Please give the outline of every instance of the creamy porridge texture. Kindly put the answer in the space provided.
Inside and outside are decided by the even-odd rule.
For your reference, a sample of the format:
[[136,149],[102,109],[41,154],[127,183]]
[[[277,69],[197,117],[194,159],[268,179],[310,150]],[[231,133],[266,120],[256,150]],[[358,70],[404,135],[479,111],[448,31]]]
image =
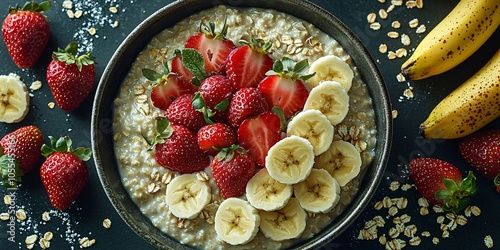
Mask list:
[[[373,160],[376,134],[375,117],[371,99],[353,61],[335,39],[327,35],[310,24],[294,17],[277,11],[252,8],[248,9],[236,9],[219,6],[193,15],[155,36],[146,48],[140,53],[124,80],[120,91],[116,99],[114,112],[115,150],[123,185],[144,215],[148,217],[156,227],[185,244],[204,249],[240,248],[277,249],[291,246],[296,242],[313,237],[339,215],[351,201],[357,192],[365,169]],[[153,151],[148,151],[149,146],[142,136],[152,139],[155,135],[155,117],[164,116],[165,112],[153,106],[150,98],[149,81],[142,76],[142,69],[147,68],[162,71],[164,62],[174,55],[174,50],[183,48],[185,41],[192,35],[198,32],[201,21],[206,21],[209,17],[220,26],[227,19],[227,38],[232,41],[249,40],[253,38],[260,38],[273,44],[271,56],[274,60],[289,57],[296,62],[307,59],[310,65],[317,60],[328,55],[333,55],[347,62],[353,72],[352,86],[348,89],[349,101],[349,109],[344,119],[334,126],[333,141],[344,141],[350,143],[361,155],[360,173],[344,185],[340,184],[340,197],[337,205],[328,212],[307,212],[306,227],[298,238],[280,241],[271,240],[259,231],[254,239],[243,245],[233,246],[219,239],[214,228],[217,209],[224,199],[211,175],[210,166],[203,172],[193,173],[198,181],[208,183],[211,196],[208,203],[196,217],[191,219],[180,219],[174,216],[167,205],[166,198],[167,185],[180,174],[160,166],[155,160]],[[316,163],[322,162],[321,155],[316,157]],[[322,168],[316,164],[313,168]],[[336,170],[325,168],[331,172]],[[246,200],[245,194],[242,199]]]

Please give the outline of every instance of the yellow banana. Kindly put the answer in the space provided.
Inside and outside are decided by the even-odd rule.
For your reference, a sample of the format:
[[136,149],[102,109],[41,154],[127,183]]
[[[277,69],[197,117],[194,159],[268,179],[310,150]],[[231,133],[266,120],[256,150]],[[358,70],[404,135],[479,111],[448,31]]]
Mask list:
[[500,50],[498,50],[492,58],[475,74],[446,97],[434,108],[429,116],[420,126],[420,131],[423,136],[428,139],[451,139],[460,138],[473,133],[500,116]]
[[401,67],[402,72],[406,77],[406,79],[416,80],[425,78],[445,72],[458,65],[474,53],[494,32],[500,24],[500,4],[499,0],[461,0],[453,10],[434,28],[429,32],[419,44],[409,59]]

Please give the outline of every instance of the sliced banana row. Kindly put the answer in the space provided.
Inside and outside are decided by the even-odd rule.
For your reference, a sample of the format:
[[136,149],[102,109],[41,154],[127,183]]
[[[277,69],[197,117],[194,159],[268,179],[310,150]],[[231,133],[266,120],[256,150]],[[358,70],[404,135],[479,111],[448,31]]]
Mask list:
[[208,205],[211,199],[211,188],[208,182],[202,181],[197,178],[196,174],[184,174],[174,178],[167,186],[166,195],[166,203],[173,215],[179,218],[188,219],[193,219]]
[[320,58],[313,62],[310,66],[309,70],[309,74],[315,73],[315,75],[307,81],[307,87],[311,90],[322,83],[324,81],[333,81],[338,82],[344,87],[346,91],[349,91],[352,85],[352,81],[354,77],[354,73],[350,67],[345,61],[338,57],[333,55],[329,55]]
[[298,136],[292,135],[293,136],[286,137],[275,144],[270,148],[266,157],[266,167],[271,177],[280,182],[286,184],[295,184],[307,178],[314,164],[314,153],[312,144],[308,140]]
[[359,174],[362,162],[360,153],[351,143],[343,141],[334,141],[326,152],[316,157],[315,162],[315,168],[322,168],[326,170],[336,179],[338,183],[342,188],[344,186]]
[[338,203],[340,199],[340,187],[336,179],[331,176],[325,169],[313,169],[307,179],[304,181],[293,185],[294,193],[295,197],[297,198],[302,208],[309,212],[316,213],[326,213],[332,210]]
[[0,122],[12,123],[16,123],[22,121],[27,114],[29,110],[29,103],[30,99],[28,91],[25,84],[18,77],[11,75],[0,75]]
[[259,227],[261,223],[261,218],[257,209],[256,209],[248,202],[242,199],[233,197],[225,200],[220,204],[215,216],[215,230],[219,239],[232,245],[241,245],[250,242],[256,235],[259,230]]
[[343,121],[347,114],[349,110],[349,96],[346,90],[340,83],[333,81],[324,81],[319,85],[311,90],[304,106],[304,110],[312,109],[321,111],[328,119],[334,126],[338,124]]
[[287,136],[295,135],[306,139],[310,142],[313,147],[314,155],[319,155],[326,151],[330,146],[333,140],[334,132],[334,128],[330,122],[327,118],[322,112],[318,110],[310,109],[299,113],[288,123],[287,132]]
[[282,183],[276,180],[270,176],[267,169],[263,168],[252,177],[247,184],[246,189],[246,197],[252,206],[258,209],[267,211],[271,211],[278,210],[284,207],[287,203],[291,197],[293,193],[293,189],[291,185]]

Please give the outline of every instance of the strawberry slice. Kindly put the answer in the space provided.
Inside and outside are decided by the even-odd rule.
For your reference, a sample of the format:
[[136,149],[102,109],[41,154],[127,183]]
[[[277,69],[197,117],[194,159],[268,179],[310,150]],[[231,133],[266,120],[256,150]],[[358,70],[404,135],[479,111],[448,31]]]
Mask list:
[[272,71],[267,73],[268,76],[262,80],[258,86],[258,90],[263,94],[271,106],[276,106],[282,109],[286,118],[290,118],[295,113],[303,108],[309,94],[302,81],[304,81],[310,78],[315,74],[303,75],[303,73],[307,71],[308,65],[307,60],[300,61],[296,65],[289,57],[284,57],[282,61],[278,60],[274,63]]
[[227,32],[227,26],[225,22],[220,32],[216,32],[214,22],[210,21],[208,24],[204,23],[201,24],[200,32],[188,38],[185,44],[185,48],[195,49],[196,50],[203,55],[205,66],[206,74],[219,73],[223,72],[226,62],[228,56],[235,47],[234,43],[226,38]]
[[477,193],[476,178],[470,171],[467,177],[463,180],[460,170],[450,163],[439,159],[431,158],[415,158],[410,161],[408,168],[410,175],[418,190],[424,198],[437,205],[443,206],[446,211],[452,211],[456,213],[464,209],[470,204],[471,198]]
[[194,77],[193,73],[183,65],[181,51],[176,49],[175,53],[175,57],[172,59],[171,64],[171,72],[176,75],[183,81],[188,85],[192,87],[192,91],[197,91],[198,87],[191,81]]
[[259,115],[269,110],[269,106],[264,96],[255,88],[250,87],[248,88],[242,88],[237,90],[234,94],[229,104],[228,111],[227,119],[229,124],[234,128],[236,128],[247,118]]
[[168,66],[165,62],[164,67],[164,73],[159,73],[150,69],[143,69],[142,72],[144,77],[151,81],[151,99],[154,106],[158,108],[163,110],[167,110],[171,103],[178,97],[184,94],[192,93],[192,87],[181,79],[178,75],[171,73],[168,68]]
[[270,148],[281,139],[281,125],[280,118],[275,114],[271,112],[267,112],[255,117],[246,119],[240,126],[237,131],[239,144],[246,149],[247,149],[250,155],[258,165],[264,167],[265,163],[265,159]]
[[234,49],[228,57],[226,67],[226,75],[231,81],[232,86],[236,89],[246,87],[256,87],[262,79],[264,79],[266,72],[272,69],[274,61],[267,54],[272,45],[270,42],[266,43],[261,39],[253,39],[249,42],[241,41],[244,46]]

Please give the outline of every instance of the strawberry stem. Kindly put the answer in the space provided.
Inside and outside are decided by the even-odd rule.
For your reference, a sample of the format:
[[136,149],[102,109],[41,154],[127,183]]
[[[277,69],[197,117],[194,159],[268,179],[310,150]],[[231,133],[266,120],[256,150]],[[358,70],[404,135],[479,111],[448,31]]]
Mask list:
[[51,155],[52,153],[57,152],[68,152],[72,153],[78,157],[83,161],[87,161],[91,158],[92,154],[92,152],[90,148],[79,147],[75,149],[73,149],[72,145],[72,141],[69,136],[60,137],[59,139],[54,138],[56,137],[48,136],[51,142],[51,146],[44,144],[43,144],[41,149],[42,153],[43,156],[47,157]]
[[152,151],[157,144],[160,144],[165,143],[165,139],[169,138],[172,134],[173,133],[173,129],[171,128],[169,120],[165,117],[156,117],[156,135],[154,139],[150,142],[144,135],[142,135],[150,147],[146,150],[148,151]]
[[297,80],[299,79],[304,81],[309,79],[315,75],[315,73],[304,75],[306,72],[309,66],[307,59],[305,59],[296,63],[290,58],[286,57],[283,57],[282,60],[276,60],[273,65],[273,69],[266,72],[266,75],[277,75],[283,78],[289,78],[293,80]]
[[91,65],[95,63],[93,56],[91,51],[87,52],[82,55],[79,56],[77,55],[78,51],[78,43],[76,42],[70,42],[65,49],[61,49],[59,48],[57,52],[53,52],[53,56],[52,54],[53,59],[61,62],[65,62],[67,65],[76,64],[77,67],[79,71],[81,71],[83,66]]
[[22,182],[21,176],[22,178],[23,174],[23,173],[19,167],[19,163],[17,159],[11,155],[8,154],[2,155],[3,150],[1,146],[0,147],[0,166],[2,182],[3,186],[7,188],[16,188],[18,184]]
[[454,180],[442,177],[443,183],[447,190],[440,190],[435,193],[436,200],[443,200],[443,209],[446,211],[450,211],[454,213],[458,213],[464,209],[470,204],[472,198],[477,193],[476,178],[471,171],[468,175],[462,182],[457,184]]
[[9,13],[11,14],[15,13],[19,11],[25,11],[38,12],[42,13],[47,11],[49,10],[51,6],[51,2],[47,1],[42,2],[38,4],[36,1],[29,1],[25,3],[25,4],[22,8],[17,5],[13,7],[9,7]]

